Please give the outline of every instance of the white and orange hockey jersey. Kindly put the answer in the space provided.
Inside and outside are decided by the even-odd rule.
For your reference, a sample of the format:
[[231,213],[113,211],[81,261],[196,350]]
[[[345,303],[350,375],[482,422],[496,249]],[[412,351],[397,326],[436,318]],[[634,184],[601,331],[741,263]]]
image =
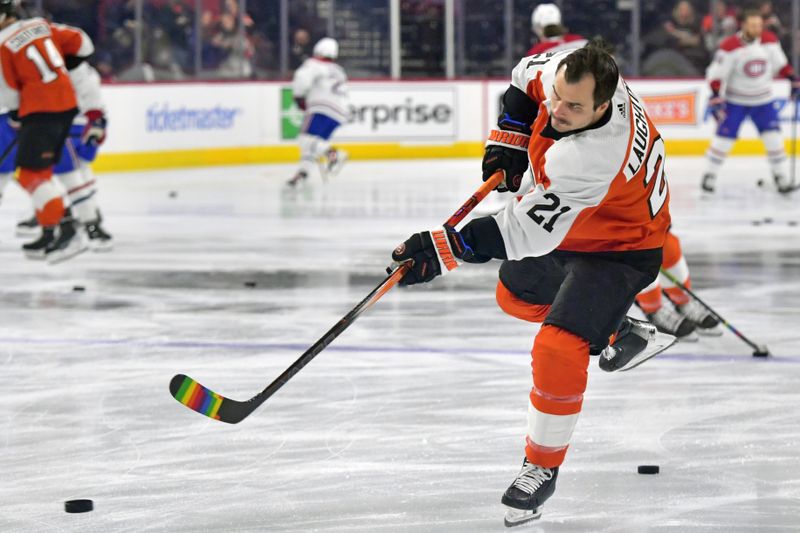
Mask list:
[[661,248],[670,223],[668,186],[665,174],[665,151],[663,139],[648,116],[641,100],[621,77],[607,112],[599,122],[587,129],[559,135],[550,126],[550,101],[558,63],[574,50],[525,57],[512,72],[512,84],[539,105],[538,115],[533,125],[528,151],[535,187],[494,216],[503,238],[507,257],[512,260],[547,254],[555,249],[582,252],[625,251]]
[[44,112],[54,113],[66,111],[77,107],[75,92],[69,78],[65,63],[65,56],[88,57],[94,50],[92,42],[82,30],[72,27],[49,23],[40,17],[15,22],[0,32],[0,62],[2,66],[2,75],[0,79],[0,97],[3,107],[17,109],[20,117],[33,113]]
[[294,97],[306,99],[306,112],[311,113],[320,113],[335,119],[341,123],[346,122],[349,114],[349,98],[346,83],[348,79],[343,68],[334,62],[326,59],[312,57],[305,60],[294,74],[292,86]]
[[749,42],[743,40],[740,33],[731,36],[722,41],[713,61],[707,69],[706,76],[713,90],[719,92],[723,98],[735,104],[751,106],[762,105],[773,100],[772,86],[775,75],[787,76],[791,74],[792,70],[776,36],[772,32],[764,31],[760,39]]

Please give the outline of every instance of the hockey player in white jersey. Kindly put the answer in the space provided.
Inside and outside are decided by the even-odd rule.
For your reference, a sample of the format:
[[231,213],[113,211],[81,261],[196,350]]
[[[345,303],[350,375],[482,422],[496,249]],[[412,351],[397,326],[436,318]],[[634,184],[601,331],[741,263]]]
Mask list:
[[708,108],[717,121],[718,126],[706,156],[707,163],[701,186],[705,192],[714,192],[718,172],[736,139],[743,120],[748,117],[752,120],[759,132],[766,150],[775,185],[779,192],[786,193],[793,191],[796,184],[790,183],[786,153],[772,91],[773,79],[777,74],[791,81],[791,98],[796,99],[800,93],[800,85],[775,34],[763,29],[763,19],[757,10],[743,10],[741,31],[723,40],[706,74],[712,93]]
[[304,61],[294,75],[292,87],[294,99],[298,106],[305,114],[298,138],[301,154],[299,168],[288,184],[293,187],[307,179],[316,166],[324,179],[338,173],[347,158],[346,152],[332,146],[330,140],[335,130],[348,119],[349,99],[346,86],[347,78],[344,69],[334,61],[338,58],[338,42],[331,38],[322,38],[314,47],[312,57]]
[[505,177],[498,189],[516,191],[529,168],[536,186],[496,215],[473,219],[459,231],[446,226],[414,234],[393,251],[392,260],[410,265],[400,284],[405,285],[427,282],[463,264],[502,259],[496,293],[498,304],[508,315],[540,325],[531,350],[533,387],[529,391],[523,467],[501,500],[507,506],[506,525],[513,526],[539,517],[544,503],[552,494],[582,407],[587,383],[590,354],[600,355],[600,368],[606,371],[626,370],[648,359],[673,343],[676,338],[658,333],[654,326],[625,316],[637,293],[655,281],[662,261],[662,249],[670,222],[664,142],[639,98],[620,77],[616,63],[602,44],[593,42],[582,48],[525,57],[514,70],[499,119],[486,144],[483,162],[484,181],[501,170]]

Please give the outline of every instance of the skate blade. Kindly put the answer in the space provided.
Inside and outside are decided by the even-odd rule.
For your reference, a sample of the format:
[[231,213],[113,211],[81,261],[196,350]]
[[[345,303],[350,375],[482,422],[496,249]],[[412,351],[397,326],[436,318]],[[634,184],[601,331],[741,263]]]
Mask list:
[[540,518],[541,514],[541,508],[534,510],[525,510],[512,508],[508,508],[504,518],[504,523],[506,527],[512,527],[519,526]]
[[34,252],[30,251],[25,251],[25,257],[30,260],[39,261],[45,260],[45,255],[43,251],[38,251]]
[[627,364],[617,371],[626,371],[636,367],[653,357],[664,351],[676,343],[677,339],[673,336],[665,333],[657,332],[655,335],[654,340],[648,344],[647,348],[641,353],[632,358]]
[[52,252],[46,256],[46,258],[49,264],[56,264],[72,258],[88,250],[88,246],[85,242],[81,242],[74,245],[71,245],[61,250]]
[[94,240],[90,240],[89,246],[92,252],[97,253],[103,253],[112,251],[114,246],[112,242],[107,241],[103,242],[94,242]]
[[722,336],[723,332],[721,326],[717,325],[711,328],[698,328],[695,330],[698,335],[705,337],[717,337]]
[[38,226],[31,228],[17,228],[15,232],[15,237],[24,238],[37,237],[41,234],[41,230]]

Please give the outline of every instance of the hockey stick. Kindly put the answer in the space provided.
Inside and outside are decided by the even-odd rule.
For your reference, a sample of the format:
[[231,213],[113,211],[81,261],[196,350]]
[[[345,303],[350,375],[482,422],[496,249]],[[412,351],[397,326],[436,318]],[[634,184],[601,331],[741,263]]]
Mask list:
[[15,136],[13,140],[8,145],[0,156],[0,165],[2,165],[10,154],[11,152],[18,143],[19,137]]
[[682,283],[673,275],[661,267],[660,272],[678,287],[689,295],[713,315],[728,329],[752,348],[754,349],[753,356],[760,357],[765,357],[770,355],[766,345],[757,345],[749,339],[701,299],[697,294]]
[[[353,323],[360,315],[374,304],[404,276],[409,268],[405,263],[394,270],[358,304],[317,341],[278,377],[262,391],[246,401],[239,401],[227,398],[205,387],[190,377],[180,373],[173,377],[169,386],[172,396],[181,403],[201,414],[226,423],[235,424],[247,417],[276,392]],[[444,224],[454,227],[465,218],[481,200],[503,180],[503,172],[497,172],[476,191]]]
[[790,188],[797,191],[798,185],[795,180],[796,176],[796,162],[797,140],[798,105],[798,99],[793,97],[793,112],[792,123],[791,146],[791,151],[790,162],[791,166],[790,171]]

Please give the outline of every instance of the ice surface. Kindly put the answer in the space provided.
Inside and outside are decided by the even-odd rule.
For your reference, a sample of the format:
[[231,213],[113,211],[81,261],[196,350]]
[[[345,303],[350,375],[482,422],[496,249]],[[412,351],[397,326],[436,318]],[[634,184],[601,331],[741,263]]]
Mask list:
[[[167,384],[174,373],[186,373],[222,394],[243,400],[260,391],[382,280],[391,250],[412,232],[440,225],[479,184],[479,160],[350,162],[339,177],[286,195],[281,186],[294,170],[290,165],[228,167],[197,170],[100,175],[99,197],[117,248],[110,254],[86,254],[56,267],[25,260],[12,233],[16,220],[28,214],[27,200],[17,188],[7,190],[0,215],[1,327],[0,372],[0,531],[43,532],[502,531],[500,495],[517,473],[522,457],[530,376],[529,353],[536,328],[503,315],[493,302],[497,264],[467,266],[427,286],[393,290],[248,419],[234,427],[204,418],[172,400]],[[714,199],[700,199],[701,158],[672,158],[668,163],[675,233],[682,239],[697,292],[749,338],[768,345],[774,356],[763,361],[731,333],[676,347],[628,373],[605,374],[592,362],[584,408],[554,494],[537,523],[519,530],[549,532],[800,531],[800,233],[798,200],[755,189],[755,179],[770,175],[763,158],[730,158]],[[79,516],[64,513],[64,500],[93,498],[96,510]],[[659,464],[659,476],[637,475],[638,464]]]

